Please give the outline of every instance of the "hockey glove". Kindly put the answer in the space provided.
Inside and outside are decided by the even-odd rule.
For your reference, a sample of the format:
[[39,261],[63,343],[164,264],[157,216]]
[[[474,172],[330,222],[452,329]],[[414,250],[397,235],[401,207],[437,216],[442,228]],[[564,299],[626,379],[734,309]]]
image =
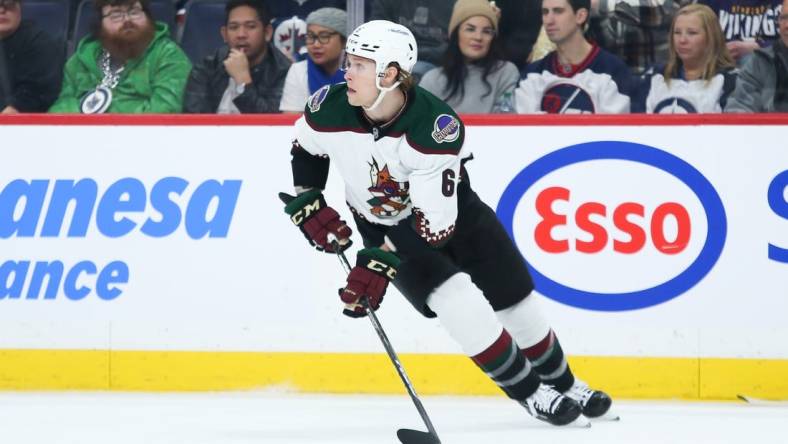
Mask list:
[[328,238],[329,233],[335,235],[343,252],[353,244],[350,238],[352,230],[340,217],[336,210],[328,206],[320,190],[314,189],[295,197],[284,193],[279,193],[280,199],[286,204],[285,211],[290,217],[291,221],[298,226],[310,244],[318,250],[331,253],[335,252],[331,242]]
[[364,317],[367,313],[361,302],[361,298],[366,296],[369,308],[374,311],[378,309],[385,293],[388,283],[395,278],[400,261],[394,253],[384,251],[379,248],[369,248],[358,251],[355,267],[348,274],[346,287],[339,290],[340,299],[347,305],[342,314],[355,318]]

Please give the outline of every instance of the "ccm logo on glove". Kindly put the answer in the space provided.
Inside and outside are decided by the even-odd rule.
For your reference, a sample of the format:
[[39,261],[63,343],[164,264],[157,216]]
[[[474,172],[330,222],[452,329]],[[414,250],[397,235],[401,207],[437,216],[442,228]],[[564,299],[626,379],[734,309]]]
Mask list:
[[352,317],[362,317],[366,315],[366,310],[362,303],[362,298],[366,297],[367,306],[373,311],[378,309],[386,291],[388,283],[395,278],[397,272],[396,268],[400,263],[400,259],[393,253],[384,251],[379,248],[369,248],[358,251],[356,264],[348,274],[346,287],[339,290],[340,299],[347,305],[342,314]]
[[352,244],[350,238],[352,231],[340,217],[336,210],[328,206],[320,190],[311,190],[296,197],[283,193],[279,193],[280,199],[286,204],[285,211],[290,217],[291,221],[298,226],[310,244],[318,250],[331,253],[335,252],[332,242],[327,238],[330,233],[336,237],[342,252]]
[[385,263],[381,262],[371,259],[367,266],[371,270],[379,274],[386,276],[389,280],[393,280],[397,274],[397,270],[390,266]]

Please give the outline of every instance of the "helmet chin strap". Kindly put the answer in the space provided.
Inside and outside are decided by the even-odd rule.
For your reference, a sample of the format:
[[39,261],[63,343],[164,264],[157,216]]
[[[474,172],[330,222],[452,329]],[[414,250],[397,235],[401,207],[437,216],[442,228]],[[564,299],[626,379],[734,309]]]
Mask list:
[[376,99],[371,106],[367,107],[363,106],[361,107],[366,111],[371,111],[375,109],[382,101],[385,95],[389,92],[395,89],[400,85],[401,81],[397,81],[391,86],[386,88],[382,87],[380,83],[381,78],[379,75],[376,79],[376,86],[379,91],[379,93]]

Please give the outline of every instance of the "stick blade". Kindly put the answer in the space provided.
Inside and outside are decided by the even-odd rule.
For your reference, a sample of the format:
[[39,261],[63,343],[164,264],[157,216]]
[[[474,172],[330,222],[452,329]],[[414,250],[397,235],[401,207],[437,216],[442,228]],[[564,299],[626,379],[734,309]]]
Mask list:
[[430,433],[411,429],[398,429],[397,435],[402,444],[441,444],[441,441],[434,435]]

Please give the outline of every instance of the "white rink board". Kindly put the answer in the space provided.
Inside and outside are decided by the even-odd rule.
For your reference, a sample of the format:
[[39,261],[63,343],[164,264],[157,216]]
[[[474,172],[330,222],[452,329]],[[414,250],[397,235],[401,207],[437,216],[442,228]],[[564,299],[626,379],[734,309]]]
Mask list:
[[[292,130],[286,126],[247,127],[191,126],[6,126],[2,128],[0,191],[13,181],[49,180],[49,188],[33,237],[0,238],[0,266],[8,261],[62,261],[67,270],[79,261],[91,261],[101,268],[113,261],[122,261],[129,269],[128,283],[117,286],[123,293],[107,302],[93,292],[79,301],[69,300],[60,288],[55,299],[26,299],[32,268],[19,299],[0,299],[0,348],[380,352],[380,345],[367,322],[343,317],[335,289],[343,284],[343,273],[335,257],[312,251],[284,213],[276,192],[292,190],[289,153]],[[769,206],[768,187],[788,167],[785,126],[677,126],[521,127],[469,126],[466,138],[476,157],[468,166],[474,189],[495,209],[514,177],[530,164],[570,145],[607,140],[638,143],[656,148],[691,165],[718,193],[727,223],[722,252],[707,275],[678,296],[656,305],[626,311],[600,311],[578,308],[544,298],[544,309],[570,355],[788,358],[788,264],[768,259],[768,244],[788,249],[788,221]],[[670,173],[637,161],[601,159],[559,167],[532,184],[516,206],[513,221],[515,239],[529,261],[545,275],[565,286],[601,293],[634,292],[664,283],[684,271],[697,257],[708,234],[702,198]],[[182,222],[171,236],[151,237],[139,231],[146,219],[162,220],[146,198],[144,212],[122,213],[137,225],[130,233],[111,239],[98,230],[95,206],[85,237],[67,237],[71,217],[67,217],[58,237],[40,237],[55,180],[93,179],[98,187],[98,201],[110,185],[129,177],[143,184],[148,198],[155,183],[166,177],[178,177],[190,183],[180,197],[172,196],[183,214],[196,187],[207,180],[242,181],[226,237],[191,239]],[[538,221],[534,201],[541,190],[559,185],[571,191],[570,203],[553,205],[553,211],[572,214],[584,202],[599,202],[608,208],[608,217],[622,201],[642,204],[647,215],[661,203],[674,202],[686,209],[692,227],[686,248],[674,256],[658,252],[649,241],[637,253],[621,254],[608,245],[598,253],[544,253],[534,241],[533,228]],[[379,315],[398,351],[417,353],[460,353],[436,321],[423,319],[391,287]],[[338,177],[332,173],[326,198],[348,218]],[[558,227],[552,237],[588,240],[589,235]],[[76,285],[95,286],[96,277],[82,274]],[[611,239],[628,240],[605,221]],[[664,236],[670,241],[674,225],[668,217]],[[24,206],[21,202],[15,211],[18,219]]]

